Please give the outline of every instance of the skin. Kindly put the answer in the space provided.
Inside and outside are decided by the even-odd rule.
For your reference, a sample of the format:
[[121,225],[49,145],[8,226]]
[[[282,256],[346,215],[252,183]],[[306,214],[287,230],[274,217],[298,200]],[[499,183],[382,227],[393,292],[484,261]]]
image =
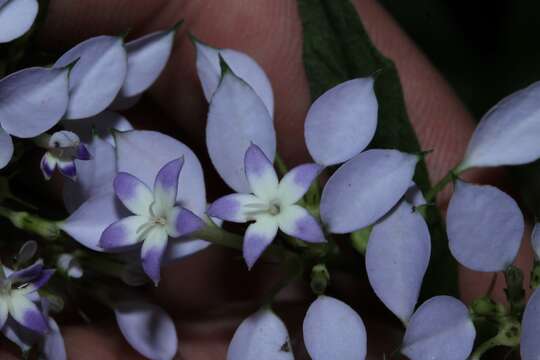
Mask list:
[[[275,118],[279,152],[290,166],[306,161],[308,157],[303,140],[303,123],[310,101],[307,80],[303,69],[301,28],[295,0],[230,0],[226,2],[215,0],[77,0],[52,0],[49,16],[40,42],[45,49],[64,50],[89,37],[104,34],[119,34],[130,28],[134,37],[169,27],[180,19],[186,19],[177,37],[173,55],[164,73],[142,104],[126,115],[140,127],[155,128],[181,138],[199,154],[204,154],[204,129],[207,107],[196,75],[194,49],[186,35],[186,28],[208,44],[237,49],[255,58],[267,73],[273,85],[276,102]],[[237,253],[213,247],[182,262],[164,269],[163,280],[154,295],[176,320],[180,341],[179,360],[224,359],[228,342],[240,321],[258,307],[254,299],[262,299],[275,278],[276,266],[261,264],[248,274]],[[443,78],[397,24],[375,0],[356,0],[354,4],[375,44],[383,53],[394,60],[401,76],[408,112],[423,149],[434,149],[427,159],[432,181],[438,180],[460,161],[474,127],[474,121]],[[333,280],[336,291],[346,301],[354,305],[366,321],[369,334],[370,357],[380,359],[383,351],[389,353],[399,345],[400,327],[384,310],[369,294],[369,285],[338,276]],[[112,320],[101,320],[94,326],[71,325],[63,327],[69,359],[140,359],[124,341]],[[288,288],[279,298],[278,312],[288,323],[292,338],[301,338],[301,321],[311,297],[305,287],[299,285]],[[460,285],[463,299],[467,302],[486,292],[491,276],[460,269]],[[504,183],[501,172],[485,171],[473,171],[465,177],[476,182]],[[437,200],[444,212],[450,193],[448,188]],[[530,257],[525,251],[518,261],[526,269],[530,268]],[[217,184],[209,190],[211,198],[221,193],[223,188]],[[216,178],[209,165],[204,165],[209,178]],[[499,282],[495,294],[500,298],[503,284]],[[293,343],[294,348],[301,349],[301,344]]]

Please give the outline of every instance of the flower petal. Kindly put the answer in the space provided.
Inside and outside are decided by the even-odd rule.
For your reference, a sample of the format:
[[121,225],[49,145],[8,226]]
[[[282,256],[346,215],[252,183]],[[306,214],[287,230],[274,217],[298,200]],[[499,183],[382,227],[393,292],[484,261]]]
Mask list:
[[63,55],[54,65],[55,68],[64,67],[77,61],[71,71],[69,80],[70,96],[69,104],[66,116],[67,119],[80,119],[96,115],[107,108],[113,101],[123,85],[127,71],[127,58],[122,39],[118,37],[108,36],[98,36],[81,42]]
[[28,351],[33,346],[40,340],[41,336],[37,333],[21,325],[12,318],[8,317],[7,321],[1,331],[8,339],[14,343],[24,352]]
[[486,166],[517,165],[532,162],[540,157],[540,143],[537,135],[540,131],[540,118],[538,114],[538,104],[540,100],[540,82],[536,82],[526,88],[516,92],[505,98],[495,105],[481,120],[471,138],[463,161],[460,167],[461,171],[471,167]]
[[374,149],[361,153],[343,165],[331,176],[322,192],[321,205],[320,210],[322,219],[332,233],[348,233],[365,227],[375,222],[393,207],[408,189],[419,157],[394,150],[386,150]]
[[28,138],[37,136],[53,127],[62,117],[66,112],[69,98],[68,91],[68,72],[67,68],[53,69],[35,67],[18,71],[0,80],[0,97],[3,101],[0,105],[0,124],[7,133],[22,138]]
[[415,207],[421,206],[426,204],[427,203],[422,192],[418,186],[413,182],[411,182],[411,184],[408,189],[404,196],[405,200]]
[[290,338],[286,327],[282,320],[278,317],[269,309],[262,309],[244,320],[239,326],[235,332],[227,351],[227,360],[251,360],[255,359],[262,360],[294,360],[290,342]]
[[406,323],[412,314],[417,303],[423,278],[428,267],[431,250],[431,246],[429,230],[423,216],[414,211],[409,203],[402,201],[394,210],[381,221],[374,226],[369,239],[365,259],[368,277],[372,287],[379,298],[402,322]]
[[133,213],[139,215],[149,216],[149,210],[150,206],[154,201],[154,197],[149,187],[136,177],[130,174],[124,172],[120,172],[115,176],[114,185],[115,193],[123,204]]
[[49,152],[46,152],[43,156],[40,162],[40,168],[43,175],[46,180],[50,180],[56,168],[57,162],[56,158],[52,156]]
[[450,201],[447,213],[447,231],[450,249],[454,257],[463,265],[474,270],[487,272],[496,271],[502,271],[512,264],[518,252],[524,231],[524,221],[523,216],[516,202],[509,196],[495,187],[486,185],[475,185],[457,180],[454,193]]
[[39,7],[37,0],[10,0],[6,1],[0,2],[0,43],[4,43],[9,42],[18,38],[25,34],[32,26],[38,13]]
[[177,203],[198,215],[202,215],[206,209],[206,199],[204,178],[199,160],[189,148],[177,140],[157,132],[149,131],[138,131],[134,130],[115,134],[117,145],[118,170],[132,174],[142,181],[148,186],[152,186],[159,171],[164,165],[172,160],[184,157],[184,162],[179,179],[179,186],[177,198]]
[[234,193],[220,198],[210,205],[207,211],[208,216],[213,217],[232,222],[243,223],[254,219],[252,213],[257,211],[257,210],[266,206],[260,199],[253,195],[249,194],[238,194]]
[[256,144],[251,144],[246,152],[244,162],[245,173],[252,193],[264,200],[268,201],[272,200],[276,197],[278,185],[277,175],[271,161],[266,156],[262,150]]
[[13,141],[10,135],[6,133],[6,131],[0,127],[0,169],[4,168],[8,164],[12,157],[14,152],[14,148]]
[[0,300],[0,328],[4,327],[5,323],[6,323],[9,313],[8,306],[7,302],[3,300]]
[[144,271],[152,280],[157,287],[160,279],[160,270],[162,258],[167,246],[168,235],[164,228],[158,227],[154,227],[148,234],[142,245],[141,254],[142,263]]
[[131,246],[141,241],[141,228],[149,221],[147,217],[138,215],[132,215],[115,222],[106,228],[101,235],[99,242],[100,247],[106,250],[112,250]]
[[257,260],[274,239],[278,230],[278,225],[276,220],[272,216],[266,215],[268,216],[260,216],[255,223],[249,225],[244,235],[243,248],[243,255],[249,270],[251,269]]
[[67,356],[63,337],[61,333],[58,325],[55,320],[49,317],[48,320],[49,327],[51,331],[44,336],[42,345],[41,346],[41,352],[46,360],[67,360]]
[[367,347],[365,327],[361,318],[353,309],[343,302],[328,296],[319,296],[310,306],[305,317],[303,324],[303,333],[305,346],[309,354],[313,360],[326,360],[330,359],[351,360],[365,359]]
[[125,98],[133,97],[140,94],[149,88],[157,79],[165,67],[172,51],[176,31],[176,27],[171,30],[155,32],[137,39],[126,44],[127,58],[127,73],[126,78],[119,95]]
[[77,175],[77,171],[75,163],[73,160],[58,160],[57,158],[57,167],[60,172],[63,176],[67,177],[74,181],[76,180]]
[[374,90],[374,81],[372,77],[355,79],[344,82],[332,88],[319,97],[310,108],[305,121],[305,138],[308,149],[312,157],[317,163],[328,166],[344,162],[355,156],[365,149],[374,136],[377,124],[378,105]]
[[276,149],[276,138],[272,118],[260,98],[248,84],[228,70],[223,76],[220,84],[210,102],[206,132],[206,141],[210,157],[215,168],[226,183],[237,192],[247,193],[251,191],[245,176],[244,160],[248,147],[253,143],[259,146],[269,159],[273,161]]
[[70,131],[64,130],[60,130],[62,131],[57,131],[51,135],[49,139],[48,144],[50,148],[67,148],[71,147],[76,146],[80,143],[79,137],[74,133]]
[[280,229],[289,236],[295,237],[305,241],[315,243],[326,242],[324,234],[317,220],[303,207],[296,205],[291,205],[281,209],[281,213],[277,216]]
[[172,320],[166,312],[159,307],[155,305],[139,301],[117,303],[114,310],[117,323],[124,337],[131,346],[142,355],[153,360],[172,360],[175,356],[177,352],[178,342],[175,326]]
[[25,283],[35,278],[40,275],[43,270],[44,265],[42,260],[38,260],[31,265],[24,268],[16,271],[12,271],[7,274],[7,278],[16,283]]
[[540,224],[536,223],[532,231],[531,238],[531,243],[535,256],[536,260],[540,259]]
[[22,295],[11,295],[8,306],[9,308],[9,314],[21,325],[40,334],[44,334],[49,330],[47,321],[44,316],[35,304]]
[[158,173],[154,182],[153,193],[154,200],[158,206],[165,210],[171,208],[175,205],[179,183],[179,176],[184,162],[183,158],[179,158],[170,161],[161,168]]
[[473,346],[476,334],[475,328],[471,320],[466,306],[456,299],[448,296],[437,296],[428,300],[420,306],[410,319],[403,341],[402,353],[411,359],[420,360],[442,359],[449,360],[462,360],[468,358]]
[[123,116],[117,113],[109,111],[105,111],[95,116],[83,119],[79,119],[76,121],[62,121],[65,128],[78,134],[82,142],[86,144],[91,144],[95,137],[95,133],[100,138],[105,140],[114,146],[114,140],[111,132],[114,130],[123,131],[128,131],[133,129],[133,127],[129,121]]
[[174,207],[169,215],[168,224],[168,232],[170,237],[176,238],[182,236],[188,235],[204,227],[205,225],[204,221],[192,212],[190,210],[180,207]]
[[521,358],[524,360],[535,360],[539,358],[540,354],[540,342],[538,342],[538,335],[540,331],[540,290],[536,289],[529,299],[523,315],[520,345]]
[[75,155],[75,159],[80,160],[86,161],[91,159],[91,155],[88,150],[86,146],[83,144],[79,144],[77,147],[76,153]]
[[284,175],[279,184],[278,189],[278,193],[282,204],[286,204],[288,205],[293,204],[300,200],[308,190],[311,185],[324,168],[317,164],[303,164],[298,166],[297,166]]

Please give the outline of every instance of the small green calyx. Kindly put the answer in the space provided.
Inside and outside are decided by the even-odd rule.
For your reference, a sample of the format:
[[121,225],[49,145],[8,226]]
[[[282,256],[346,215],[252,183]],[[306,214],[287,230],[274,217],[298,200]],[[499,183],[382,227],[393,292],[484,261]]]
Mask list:
[[327,269],[325,264],[317,264],[312,268],[311,275],[311,288],[313,292],[317,295],[321,295],[325,292],[330,280],[330,275]]
[[353,246],[355,250],[357,250],[360,254],[365,255],[370,235],[373,228],[373,226],[369,226],[351,233],[352,246]]

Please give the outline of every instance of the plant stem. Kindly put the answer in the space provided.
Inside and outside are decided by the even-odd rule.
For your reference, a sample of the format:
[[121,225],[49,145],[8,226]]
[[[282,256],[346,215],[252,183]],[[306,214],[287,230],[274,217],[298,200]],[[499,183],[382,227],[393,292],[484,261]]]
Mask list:
[[476,350],[470,357],[469,360],[480,360],[484,353],[491,349],[492,348],[501,345],[499,341],[498,335],[494,337],[481,344]]
[[55,221],[52,221],[24,211],[14,211],[5,207],[0,206],[0,216],[1,216],[11,221],[14,226],[22,230],[38,235],[47,240],[54,240],[60,238],[60,229]]
[[453,168],[453,169],[449,171],[445,177],[444,177],[436,184],[429,190],[425,197],[426,202],[430,203],[431,202],[435,199],[436,195],[443,190],[446,186],[447,185],[456,178],[457,178],[456,168]]

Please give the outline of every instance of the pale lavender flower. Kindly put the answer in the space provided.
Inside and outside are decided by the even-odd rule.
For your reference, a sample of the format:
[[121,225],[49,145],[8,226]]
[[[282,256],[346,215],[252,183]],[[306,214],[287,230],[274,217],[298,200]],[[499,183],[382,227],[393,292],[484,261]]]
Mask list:
[[125,248],[142,242],[141,255],[144,270],[156,285],[159,281],[161,261],[167,246],[169,237],[176,238],[189,234],[201,228],[205,224],[202,220],[188,209],[176,205],[176,201],[179,175],[183,164],[183,157],[171,161],[161,168],[155,179],[152,192],[146,184],[131,174],[121,172],[116,177],[114,183],[115,193],[127,209],[134,214],[118,221],[109,226],[102,234],[100,240],[100,246],[108,250]]
[[295,167],[279,182],[275,171],[271,162],[257,145],[251,144],[245,155],[245,172],[252,194],[233,194],[220,198],[211,205],[207,212],[209,216],[240,223],[254,221],[248,227],[244,237],[243,250],[244,257],[250,269],[266,248],[274,239],[279,229],[286,234],[308,242],[317,243],[326,241],[321,228],[316,219],[304,208],[296,204],[301,199],[322,169],[318,164],[306,164]]
[[540,358],[540,343],[538,340],[538,335],[540,331],[540,290],[536,289],[529,299],[523,315],[522,326],[522,331],[520,339],[520,348],[521,358],[524,360],[534,360]]
[[81,278],[84,272],[79,261],[72,254],[64,253],[59,256],[56,263],[58,269],[62,271],[68,276],[72,278]]
[[38,13],[39,7],[37,0],[0,0],[0,43],[5,43],[16,39],[22,36],[30,29],[34,22]]
[[91,156],[85,145],[81,143],[78,136],[72,132],[64,130],[53,133],[53,135],[41,135],[40,140],[47,149],[41,160],[40,167],[44,177],[47,181],[51,178],[55,169],[58,169],[62,175],[71,179],[75,180],[77,176],[77,170],[75,160],[89,160]]

